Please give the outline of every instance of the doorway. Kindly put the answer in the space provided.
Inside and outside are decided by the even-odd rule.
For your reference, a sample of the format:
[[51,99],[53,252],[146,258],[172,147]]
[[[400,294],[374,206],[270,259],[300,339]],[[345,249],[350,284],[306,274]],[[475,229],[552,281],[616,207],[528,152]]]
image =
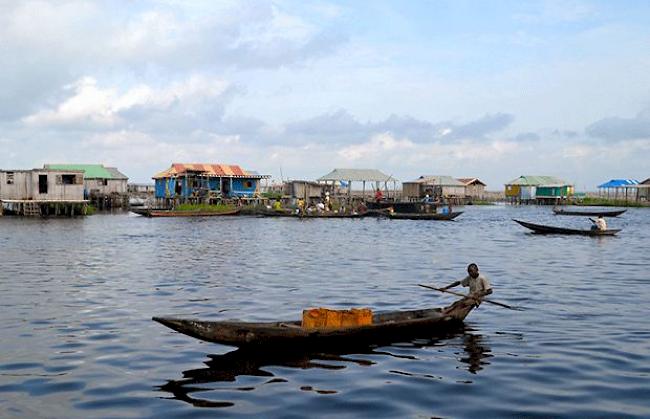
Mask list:
[[48,192],[48,176],[46,175],[39,175],[38,183],[39,187],[39,194],[47,194]]

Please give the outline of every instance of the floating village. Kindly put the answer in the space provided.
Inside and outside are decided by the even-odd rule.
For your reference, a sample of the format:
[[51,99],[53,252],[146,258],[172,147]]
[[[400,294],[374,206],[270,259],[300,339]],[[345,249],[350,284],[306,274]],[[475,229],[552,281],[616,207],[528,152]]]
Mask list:
[[219,164],[173,163],[169,168],[154,175],[152,184],[131,184],[128,177],[116,168],[97,164],[46,164],[42,169],[0,170],[0,215],[10,215],[38,217],[91,215],[96,211],[124,209],[146,217],[241,215],[324,218],[355,218],[369,216],[383,216],[395,219],[453,220],[461,214],[457,209],[462,206],[501,202],[520,205],[528,204],[551,205],[646,206],[649,202],[650,178],[640,181],[633,179],[611,179],[599,185],[597,194],[576,193],[574,185],[558,177],[522,175],[505,183],[501,191],[489,191],[486,183],[475,177],[456,178],[448,175],[422,175],[416,179],[402,182],[376,169],[337,168],[315,180],[296,180],[270,181],[271,176],[244,169],[237,165]]

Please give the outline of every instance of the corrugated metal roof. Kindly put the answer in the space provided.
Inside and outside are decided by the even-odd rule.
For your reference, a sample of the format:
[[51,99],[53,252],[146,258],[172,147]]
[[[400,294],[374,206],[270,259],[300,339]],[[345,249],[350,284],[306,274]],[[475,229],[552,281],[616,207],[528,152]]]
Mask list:
[[100,164],[47,164],[43,166],[46,169],[71,170],[84,171],[84,179],[114,179],[113,174],[102,165]]
[[637,185],[640,183],[637,180],[633,179],[611,179],[611,180],[598,186],[598,188],[610,188],[623,187]]
[[245,171],[237,165],[215,164],[193,163],[173,163],[169,169],[157,174],[153,177],[154,179],[161,178],[173,177],[190,172],[198,172],[205,176],[222,177],[237,177],[260,178],[264,178],[265,176]]
[[113,179],[120,180],[128,180],[128,177],[122,173],[116,168],[112,167],[106,167],[106,170],[110,172],[113,177]]
[[466,185],[466,186],[475,183],[479,183],[484,186],[488,186],[486,184],[479,179],[477,178],[457,178],[457,180]]
[[421,176],[417,179],[407,183],[414,183],[429,184],[439,186],[452,186],[465,187],[465,184],[454,178],[450,176],[442,175],[428,175],[426,176]]
[[553,176],[539,176],[523,175],[518,178],[506,183],[506,185],[538,186],[561,186],[568,185],[570,184],[560,178]]
[[650,185],[650,178],[647,179],[640,183],[640,184],[645,185]]
[[358,169],[336,168],[331,172],[317,179],[319,181],[373,181],[377,182],[396,181],[398,180],[391,176],[387,175],[376,169]]

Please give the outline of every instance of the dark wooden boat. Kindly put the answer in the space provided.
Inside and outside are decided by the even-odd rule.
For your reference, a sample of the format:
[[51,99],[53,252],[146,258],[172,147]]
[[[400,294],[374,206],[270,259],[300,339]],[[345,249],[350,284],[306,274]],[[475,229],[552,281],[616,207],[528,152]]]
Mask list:
[[553,208],[553,212],[557,215],[583,216],[597,216],[612,217],[616,217],[626,212],[626,209],[622,210],[612,210],[590,211],[575,211],[557,208]]
[[324,212],[320,213],[302,214],[298,214],[294,212],[282,211],[264,211],[259,214],[266,217],[283,217],[303,219],[330,218],[335,218],[339,219],[344,218],[361,218],[365,217],[373,215],[369,212],[359,213],[342,214],[330,212],[331,213]]
[[400,220],[408,219],[406,220],[445,220],[449,221],[454,219],[463,213],[461,210],[460,212],[440,213],[388,213],[388,217],[391,219]]
[[301,349],[344,346],[348,345],[367,344],[389,340],[411,339],[421,336],[431,336],[462,324],[465,318],[475,306],[476,301],[472,298],[465,297],[444,308],[379,313],[373,314],[373,324],[364,326],[330,329],[303,329],[300,321],[254,323],[231,321],[206,321],[159,317],[153,317],[154,320],[176,331],[205,341],[238,347],[263,346],[282,346]]
[[137,208],[130,208],[131,212],[147,217],[197,217],[220,216],[227,216],[238,215],[241,210],[240,209],[236,209],[229,211],[222,212],[208,211],[178,211],[163,209]]
[[585,230],[551,226],[535,224],[514,219],[513,220],[524,227],[540,234],[562,234],[573,235],[596,236],[612,236],[618,233],[621,229],[595,230]]

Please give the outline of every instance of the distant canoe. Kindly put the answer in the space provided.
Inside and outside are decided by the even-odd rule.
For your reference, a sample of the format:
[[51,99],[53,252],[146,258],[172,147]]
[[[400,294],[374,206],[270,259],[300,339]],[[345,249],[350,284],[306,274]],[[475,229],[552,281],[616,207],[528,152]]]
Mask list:
[[516,222],[524,227],[529,229],[539,234],[560,234],[573,235],[596,236],[612,236],[618,233],[621,229],[595,230],[588,230],[574,229],[559,227],[536,224],[513,219]]
[[354,327],[327,329],[303,329],[300,321],[254,323],[248,322],[218,321],[206,321],[159,317],[153,317],[153,320],[183,334],[206,341],[239,347],[264,346],[273,346],[297,349],[332,347],[361,344],[368,344],[390,340],[412,339],[418,337],[430,337],[454,327],[458,327],[475,306],[475,300],[471,298],[462,298],[448,307],[431,309],[378,313],[373,315],[373,324]]
[[131,208],[130,211],[139,215],[147,217],[198,217],[221,216],[229,216],[238,215],[241,211],[240,209],[236,209],[229,211],[220,212],[212,211],[179,211],[160,209],[136,208]]
[[626,212],[628,210],[614,210],[592,211],[576,211],[554,208],[553,207],[553,212],[557,215],[583,216],[597,216],[612,217],[616,217]]
[[396,213],[388,214],[389,219],[402,220],[434,220],[449,221],[454,219],[463,213],[461,210],[460,212],[440,213]]

